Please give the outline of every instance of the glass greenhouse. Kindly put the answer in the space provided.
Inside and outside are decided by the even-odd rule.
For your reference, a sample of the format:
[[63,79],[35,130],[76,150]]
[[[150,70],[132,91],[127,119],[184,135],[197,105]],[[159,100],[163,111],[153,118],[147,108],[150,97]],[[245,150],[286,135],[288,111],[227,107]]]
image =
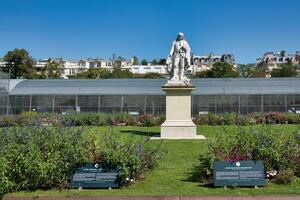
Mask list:
[[[165,113],[165,95],[160,87],[166,83],[166,79],[114,79],[92,80],[40,80],[0,79],[0,114],[15,114],[27,111],[34,110],[40,112],[56,112],[61,113],[70,110],[74,110],[82,112],[103,112],[107,113],[122,112],[126,112],[135,115],[147,113],[156,115]],[[286,112],[292,109],[300,110],[300,78],[274,78],[232,79],[195,79],[191,81],[196,87],[192,94],[192,112],[194,116],[204,113],[210,112],[214,113],[235,112],[242,114],[257,112]]]

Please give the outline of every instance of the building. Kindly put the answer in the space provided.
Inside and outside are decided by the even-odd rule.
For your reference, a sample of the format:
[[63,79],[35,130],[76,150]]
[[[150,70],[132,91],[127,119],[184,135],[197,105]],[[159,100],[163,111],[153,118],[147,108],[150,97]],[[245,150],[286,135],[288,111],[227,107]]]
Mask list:
[[37,74],[41,74],[42,69],[45,68],[50,59],[41,59],[36,61],[35,60],[34,67],[36,70]]
[[[97,58],[93,59],[94,58],[87,58],[89,59],[81,60],[72,60],[74,61],[66,60],[62,61],[60,65],[62,77],[64,79],[68,79],[69,74],[70,75],[74,75],[88,70],[89,69],[94,68],[98,68],[105,69],[111,72],[113,71],[114,67],[114,61],[110,60],[101,59]],[[120,60],[122,61],[117,61],[117,66],[118,64],[121,69],[122,70],[130,70],[131,68],[131,62],[127,60]]]
[[0,67],[6,67],[4,66],[8,63],[6,62],[2,59],[0,57]]
[[268,52],[265,53],[262,58],[258,58],[256,62],[257,66],[264,67],[267,72],[271,72],[275,69],[279,69],[281,64],[284,64],[290,62],[291,64],[299,66],[299,64],[300,52],[298,51],[297,50],[295,54],[286,54],[286,52],[284,51],[282,51],[278,53]]
[[166,67],[166,65],[153,65],[147,64],[149,65],[132,65],[130,71],[134,74],[141,74],[152,73],[167,74]]
[[61,74],[61,78],[66,79],[67,79],[69,75],[77,75],[75,74],[80,73],[88,70],[89,68],[89,62],[88,62],[85,60],[63,60],[60,64]]
[[[105,69],[111,71],[113,71],[113,61],[109,60],[102,59],[96,58],[91,58],[79,60],[66,60],[61,58],[57,58],[55,59],[43,59],[36,61],[34,66],[39,74],[43,67],[44,68],[49,60],[51,60],[55,61],[59,64],[59,68],[61,71],[61,78],[64,79],[68,79],[68,76],[77,74],[88,70],[89,69],[96,68],[100,68]],[[121,69],[126,69],[130,70],[131,66],[130,61],[124,60],[120,61],[120,65]]]
[[[26,111],[35,110],[38,112],[54,112],[61,113],[70,110],[75,110],[83,112],[96,112],[111,113],[118,112],[158,114],[165,114],[165,94],[160,87],[166,83],[166,79],[118,79],[78,80],[74,79],[64,80],[37,80],[3,79],[0,96],[0,114],[16,114]],[[234,112],[242,114],[257,112],[286,112],[294,108],[300,111],[300,92],[299,88],[300,82],[300,78],[274,78],[270,79],[260,78],[244,79],[240,78],[212,79],[195,79],[191,80],[196,87],[192,94],[192,110],[193,116],[208,112],[215,113]]]
[[227,62],[233,65],[236,70],[237,66],[235,62],[235,58],[233,54],[223,54],[222,56],[211,54],[200,56],[192,55],[192,63],[193,63],[192,67],[188,69],[188,72],[192,74],[203,71],[210,70],[215,63],[218,62]]

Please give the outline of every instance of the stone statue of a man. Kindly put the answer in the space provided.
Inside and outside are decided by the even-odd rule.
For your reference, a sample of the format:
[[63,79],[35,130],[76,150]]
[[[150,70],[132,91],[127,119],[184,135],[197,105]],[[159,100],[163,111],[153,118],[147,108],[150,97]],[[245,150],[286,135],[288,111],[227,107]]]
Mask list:
[[166,62],[167,66],[167,69],[170,74],[170,80],[167,82],[170,84],[189,84],[189,79],[185,76],[185,72],[186,70],[190,65],[190,48],[188,43],[184,38],[184,34],[179,32],[175,41],[173,41],[169,55]]

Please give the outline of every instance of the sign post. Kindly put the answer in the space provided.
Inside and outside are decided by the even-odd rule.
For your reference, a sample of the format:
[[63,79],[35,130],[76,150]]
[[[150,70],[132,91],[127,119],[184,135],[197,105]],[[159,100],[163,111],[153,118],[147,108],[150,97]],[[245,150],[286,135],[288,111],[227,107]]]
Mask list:
[[119,174],[117,168],[113,168],[110,166],[106,166],[99,163],[86,163],[86,164],[76,170],[76,172],[73,176],[71,182],[71,187],[74,188],[118,188],[119,184],[117,183],[117,179]]
[[234,162],[226,161],[214,161],[213,167],[214,175],[214,186],[217,187],[236,186],[253,186],[255,187],[260,186],[264,186],[265,184],[265,179],[264,172],[263,161],[238,161]]

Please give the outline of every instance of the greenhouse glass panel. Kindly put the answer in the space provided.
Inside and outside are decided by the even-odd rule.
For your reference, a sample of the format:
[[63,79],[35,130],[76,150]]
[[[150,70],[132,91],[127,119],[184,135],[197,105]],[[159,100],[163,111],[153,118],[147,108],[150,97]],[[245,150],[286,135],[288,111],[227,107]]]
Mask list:
[[52,112],[53,110],[53,97],[51,96],[41,95],[39,96],[32,96],[32,101],[31,106],[32,110],[34,110],[40,112]]
[[286,112],[287,110],[286,111],[285,99],[285,95],[275,94],[274,95],[270,95],[271,97],[271,112]]
[[8,96],[6,95],[0,95],[0,115],[6,114],[7,112],[7,100]]
[[196,116],[200,114],[204,114],[209,112],[214,113],[216,112],[216,96],[212,95],[192,95],[192,115],[195,116]]
[[216,100],[217,106],[217,113],[234,112],[238,112],[239,108],[238,97],[237,95],[224,95],[220,96],[217,96]]
[[55,97],[54,103],[55,101],[55,106],[54,108],[55,112],[62,113],[62,112],[66,112],[70,110],[75,110],[76,106],[76,96],[69,96],[65,95],[67,96],[55,96],[54,99]]
[[292,110],[293,107],[296,110],[300,110],[300,95],[298,94],[288,94],[287,96],[286,94],[287,104],[287,108],[288,110]]
[[81,95],[77,97],[78,101],[77,105],[81,112],[97,112],[98,110],[98,97],[99,96],[95,95],[84,96]]
[[260,95],[240,95],[240,114],[247,114],[255,112],[262,112],[262,96]]
[[147,114],[158,115],[165,115],[165,112],[166,100],[165,96],[161,95],[148,95],[150,96],[146,96],[146,110]]
[[146,102],[146,99],[144,95],[125,95],[127,96],[123,96],[123,112],[125,112],[131,114],[137,115],[137,114],[141,115],[145,113]]
[[9,97],[9,101],[10,111],[8,111],[12,114],[19,114],[23,112],[31,110],[30,109],[30,96],[26,95],[17,95],[15,96],[11,96]]
[[266,112],[285,112],[286,110],[285,99],[285,95],[273,94],[271,95],[264,95],[263,98],[263,111]]
[[122,96],[120,95],[101,95],[100,98],[100,112],[109,113],[114,113],[121,112],[122,106]]

